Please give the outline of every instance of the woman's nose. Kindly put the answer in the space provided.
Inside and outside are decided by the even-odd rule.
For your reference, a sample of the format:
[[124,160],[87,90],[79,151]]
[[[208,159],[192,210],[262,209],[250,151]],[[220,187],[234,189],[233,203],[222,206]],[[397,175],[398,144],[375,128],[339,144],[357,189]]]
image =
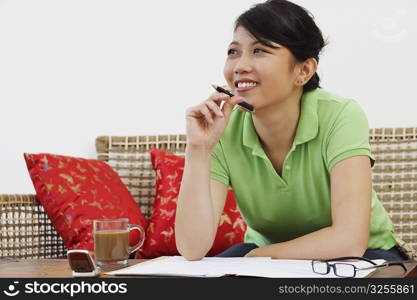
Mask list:
[[252,63],[250,59],[246,57],[242,56],[238,61],[235,66],[234,69],[234,73],[238,74],[241,73],[247,73],[252,71]]

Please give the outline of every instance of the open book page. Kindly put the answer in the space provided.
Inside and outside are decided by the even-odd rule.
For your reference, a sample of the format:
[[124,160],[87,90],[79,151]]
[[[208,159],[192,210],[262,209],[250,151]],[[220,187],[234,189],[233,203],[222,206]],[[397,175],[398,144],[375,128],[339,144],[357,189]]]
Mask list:
[[[337,277],[332,271],[326,275],[320,275],[313,272],[311,264],[311,260],[286,260],[274,259],[263,257],[244,257],[230,258],[208,257],[198,261],[188,261],[181,256],[173,256],[171,257],[163,257],[143,263],[141,263],[122,269],[106,273],[112,275],[139,275],[162,276],[209,277],[219,277],[227,275],[246,276],[277,278],[322,278]],[[349,262],[359,268],[371,266],[368,262],[360,261],[358,262]],[[374,270],[358,271],[356,277],[365,277]],[[375,263],[380,264],[385,260],[374,260]]]
[[243,272],[252,269],[255,265],[260,264],[265,265],[264,262],[270,262],[271,258],[261,257],[255,257],[247,258],[243,257],[231,258],[225,258],[209,257],[196,261],[189,261],[181,256],[173,256],[169,257],[159,258],[145,263],[141,263],[119,270],[106,273],[112,275],[142,275],[165,276],[207,277],[220,277],[226,275],[234,275],[238,272],[242,271]]

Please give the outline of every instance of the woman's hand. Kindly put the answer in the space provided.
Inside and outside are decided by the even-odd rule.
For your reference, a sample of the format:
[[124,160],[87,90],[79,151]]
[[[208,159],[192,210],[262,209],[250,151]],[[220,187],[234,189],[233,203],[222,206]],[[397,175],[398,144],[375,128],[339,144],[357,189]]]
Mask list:
[[244,257],[262,257],[262,254],[260,252],[262,248],[256,248],[247,253]]
[[[206,100],[199,105],[188,108],[186,112],[186,125],[187,145],[194,148],[202,149],[211,151],[220,139],[222,136],[228,123],[230,115],[235,104],[244,101],[244,98],[237,96],[231,97],[225,94],[216,92],[214,93]],[[225,101],[222,109],[219,108],[222,101]]]

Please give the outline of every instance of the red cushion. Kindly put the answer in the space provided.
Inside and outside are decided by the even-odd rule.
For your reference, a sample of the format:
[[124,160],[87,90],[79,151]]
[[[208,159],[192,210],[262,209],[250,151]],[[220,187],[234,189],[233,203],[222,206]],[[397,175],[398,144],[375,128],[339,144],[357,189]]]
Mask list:
[[[51,220],[53,226],[62,238],[67,249],[86,249],[90,251],[94,249],[92,234],[93,227],[92,220],[97,219],[105,219],[128,218],[130,223],[140,225],[146,230],[147,223],[138,206],[116,172],[107,164],[99,160],[78,158],[49,154],[29,154],[25,153],[24,157],[39,200]],[[139,237],[132,232],[130,243],[132,246],[138,241]]]
[[[154,258],[160,256],[164,256],[179,255],[175,241],[174,225],[176,208],[176,202],[179,192],[180,185],[183,173],[185,158],[157,149],[153,149],[150,151],[152,163],[157,175],[156,182],[156,196],[152,215],[147,230],[147,236],[144,246],[140,251],[136,252],[136,258]],[[224,209],[217,232],[213,246],[206,256],[213,256],[225,250],[235,244],[243,242],[246,225],[237,208],[235,197],[231,189],[229,189]]]

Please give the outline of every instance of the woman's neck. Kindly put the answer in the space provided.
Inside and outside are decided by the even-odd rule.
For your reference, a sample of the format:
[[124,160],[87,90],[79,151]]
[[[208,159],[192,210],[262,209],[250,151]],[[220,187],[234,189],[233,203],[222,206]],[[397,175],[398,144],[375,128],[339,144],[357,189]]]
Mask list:
[[274,107],[270,107],[258,110],[252,116],[254,126],[265,151],[272,153],[276,151],[288,151],[291,147],[293,143],[297,129],[300,115],[302,90],[301,92],[295,92],[286,99],[277,103]]

